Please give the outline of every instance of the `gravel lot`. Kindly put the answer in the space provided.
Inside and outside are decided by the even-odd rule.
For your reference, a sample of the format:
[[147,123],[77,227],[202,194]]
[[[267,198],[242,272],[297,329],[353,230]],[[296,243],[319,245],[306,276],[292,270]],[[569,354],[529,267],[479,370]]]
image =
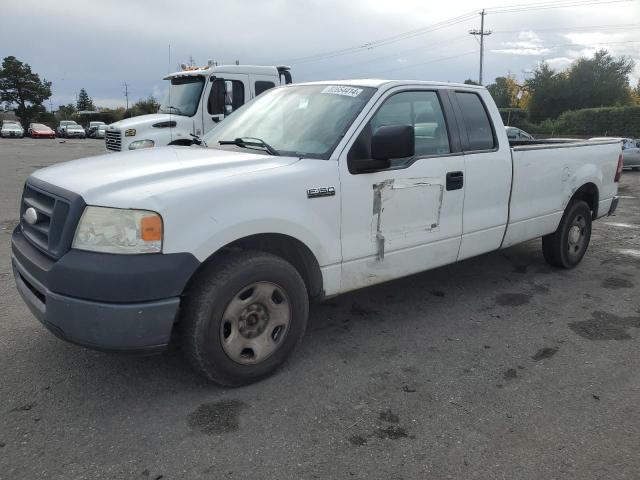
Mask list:
[[15,290],[10,265],[10,233],[16,223],[23,180],[35,169],[61,161],[102,153],[102,141],[74,140],[0,140],[0,479],[166,479],[219,478],[292,479],[328,478],[397,479],[640,479],[640,172],[625,172],[621,185],[622,199],[616,216],[596,222],[590,248],[581,266],[571,271],[555,271],[543,261],[539,240],[313,305],[309,330],[299,351],[277,375],[258,384],[239,389],[220,389],[195,376],[177,350],[159,356],[142,358],[94,352],[61,342],[44,329],[29,312]]

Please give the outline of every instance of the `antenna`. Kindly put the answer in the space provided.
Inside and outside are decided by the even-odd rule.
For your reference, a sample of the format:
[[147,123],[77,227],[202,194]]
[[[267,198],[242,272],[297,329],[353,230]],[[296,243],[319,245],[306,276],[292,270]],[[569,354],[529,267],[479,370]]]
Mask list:
[[170,74],[171,72],[171,46],[169,43],[168,48],[168,68],[167,73]]
[[127,82],[124,82],[123,85],[125,90],[123,91],[126,101],[126,111],[130,110],[129,109],[129,99],[128,90],[128,86]]

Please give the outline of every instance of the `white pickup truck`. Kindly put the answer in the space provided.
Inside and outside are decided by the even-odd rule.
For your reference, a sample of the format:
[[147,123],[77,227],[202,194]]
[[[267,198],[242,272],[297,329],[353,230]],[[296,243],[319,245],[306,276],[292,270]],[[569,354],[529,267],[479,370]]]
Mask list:
[[195,369],[211,380],[228,386],[249,383],[273,373],[301,340],[306,326],[310,299],[320,299],[423,271],[542,236],[543,257],[555,267],[570,268],[579,264],[589,245],[592,221],[612,213],[617,206],[617,185],[622,169],[619,141],[522,141],[510,146],[496,106],[485,88],[464,85],[410,81],[355,80],[292,85],[271,89],[234,113],[208,134],[201,146],[160,148],[82,159],[38,170],[25,181],[19,224],[12,236],[12,259],[17,287],[35,316],[56,335],[75,343],[99,349],[153,352],[166,347],[175,328]]

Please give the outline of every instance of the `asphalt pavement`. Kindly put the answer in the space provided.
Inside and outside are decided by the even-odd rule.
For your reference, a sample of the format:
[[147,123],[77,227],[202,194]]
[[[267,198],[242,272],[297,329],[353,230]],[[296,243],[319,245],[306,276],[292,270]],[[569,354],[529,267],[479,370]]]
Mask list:
[[32,171],[51,164],[104,152],[101,140],[0,140],[0,479],[196,479],[200,478],[307,479],[639,479],[640,471],[640,172],[624,172],[620,187],[621,201],[616,215],[595,222],[590,248],[582,264],[570,271],[556,270],[544,263],[539,240],[329,300],[312,306],[309,329],[298,352],[275,376],[245,388],[225,389],[210,384],[193,373],[177,348],[155,357],[136,357],[90,351],[59,340],[45,330],[30,313],[15,289],[10,263],[10,232],[17,223],[22,183]]

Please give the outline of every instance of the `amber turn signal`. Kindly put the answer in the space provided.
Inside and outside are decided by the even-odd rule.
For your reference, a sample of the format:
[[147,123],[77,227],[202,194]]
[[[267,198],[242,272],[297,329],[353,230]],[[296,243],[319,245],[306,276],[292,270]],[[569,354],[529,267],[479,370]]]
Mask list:
[[152,215],[150,216],[146,216],[141,219],[141,238],[146,241],[158,241],[162,240],[163,232],[162,218],[158,215]]

